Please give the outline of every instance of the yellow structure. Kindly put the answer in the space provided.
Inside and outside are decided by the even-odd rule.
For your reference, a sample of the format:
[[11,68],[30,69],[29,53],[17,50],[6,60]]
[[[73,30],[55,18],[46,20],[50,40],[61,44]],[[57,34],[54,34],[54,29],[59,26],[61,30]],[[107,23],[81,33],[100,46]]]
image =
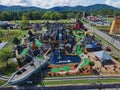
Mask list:
[[119,18],[115,18],[112,23],[112,24],[109,34],[119,34],[120,36],[120,16]]

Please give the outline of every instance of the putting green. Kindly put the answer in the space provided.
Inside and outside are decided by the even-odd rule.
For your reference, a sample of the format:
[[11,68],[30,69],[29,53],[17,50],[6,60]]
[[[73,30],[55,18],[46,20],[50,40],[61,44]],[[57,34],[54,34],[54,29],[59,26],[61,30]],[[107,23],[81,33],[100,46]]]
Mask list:
[[56,72],[54,73],[59,72],[63,70],[64,71],[69,71],[70,70],[70,66],[65,66],[61,68],[55,68],[50,71],[52,72]]
[[45,58],[41,56],[37,57],[38,60],[44,60]]
[[37,39],[35,39],[35,44],[39,47],[41,47],[43,44]]
[[21,57],[23,57],[28,53],[28,49],[26,47],[20,54]]
[[85,66],[89,65],[89,59],[88,58],[84,58],[84,62],[81,66],[81,68],[85,67]]
[[73,35],[77,38],[83,38],[84,34],[82,31],[78,30],[77,31],[73,31]]
[[76,48],[76,54],[82,54],[82,51],[83,49],[79,43]]

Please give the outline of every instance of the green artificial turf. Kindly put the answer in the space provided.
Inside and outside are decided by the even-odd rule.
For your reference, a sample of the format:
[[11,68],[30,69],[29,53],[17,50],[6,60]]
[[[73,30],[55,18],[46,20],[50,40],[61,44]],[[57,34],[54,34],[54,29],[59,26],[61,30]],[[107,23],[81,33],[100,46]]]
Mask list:
[[89,59],[88,58],[84,58],[84,62],[81,66],[81,68],[85,67],[85,66],[89,65]]
[[76,48],[76,54],[82,54],[82,51],[83,49],[79,43]]
[[20,56],[24,57],[28,52],[28,49],[26,47],[20,54]]

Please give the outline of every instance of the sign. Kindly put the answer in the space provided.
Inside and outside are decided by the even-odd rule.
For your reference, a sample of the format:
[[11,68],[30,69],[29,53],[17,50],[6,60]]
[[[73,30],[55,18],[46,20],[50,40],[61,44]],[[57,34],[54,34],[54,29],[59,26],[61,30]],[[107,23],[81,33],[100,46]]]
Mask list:
[[115,18],[112,23],[112,24],[109,34],[120,34],[120,16],[119,18]]

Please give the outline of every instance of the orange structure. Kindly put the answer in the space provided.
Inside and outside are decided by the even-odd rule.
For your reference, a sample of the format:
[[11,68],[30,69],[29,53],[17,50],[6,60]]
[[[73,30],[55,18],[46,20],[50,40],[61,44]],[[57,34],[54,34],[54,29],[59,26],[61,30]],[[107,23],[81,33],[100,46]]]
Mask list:
[[115,18],[112,23],[112,24],[109,34],[120,34],[120,16],[119,18]]

